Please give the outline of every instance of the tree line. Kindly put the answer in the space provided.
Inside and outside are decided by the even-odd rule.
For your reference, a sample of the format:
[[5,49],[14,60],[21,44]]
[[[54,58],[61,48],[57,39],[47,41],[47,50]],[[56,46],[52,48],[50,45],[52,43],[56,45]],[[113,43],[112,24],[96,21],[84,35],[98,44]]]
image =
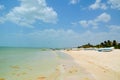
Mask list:
[[114,47],[116,49],[120,49],[120,43],[119,43],[115,40],[112,41],[108,40],[106,41],[99,43],[101,44],[93,45],[89,43],[81,46],[78,46],[78,48],[101,48],[110,47]]

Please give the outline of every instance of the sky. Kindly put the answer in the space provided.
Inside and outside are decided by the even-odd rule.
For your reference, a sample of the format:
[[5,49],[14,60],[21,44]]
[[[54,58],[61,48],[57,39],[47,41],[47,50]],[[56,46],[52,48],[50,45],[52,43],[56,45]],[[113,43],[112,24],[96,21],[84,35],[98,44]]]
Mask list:
[[78,47],[77,46],[89,43],[93,44],[97,44],[106,40],[116,40],[120,43],[120,35],[119,37],[120,31],[120,0],[0,0],[0,46],[22,47],[34,47],[55,48],[76,47]]

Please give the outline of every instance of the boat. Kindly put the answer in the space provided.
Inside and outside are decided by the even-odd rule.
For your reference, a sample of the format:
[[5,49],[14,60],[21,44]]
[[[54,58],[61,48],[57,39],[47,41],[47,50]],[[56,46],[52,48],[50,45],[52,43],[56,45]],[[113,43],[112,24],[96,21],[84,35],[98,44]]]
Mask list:
[[101,52],[109,52],[113,51],[114,47],[109,47],[107,48],[99,48],[98,51]]

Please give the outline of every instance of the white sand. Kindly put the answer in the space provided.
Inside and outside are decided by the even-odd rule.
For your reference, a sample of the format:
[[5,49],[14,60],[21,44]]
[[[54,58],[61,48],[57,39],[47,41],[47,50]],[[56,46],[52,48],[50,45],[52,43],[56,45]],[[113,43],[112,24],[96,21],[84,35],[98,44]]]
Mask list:
[[[120,80],[120,50],[114,50],[110,52],[101,52],[90,50],[85,50],[87,51],[83,50],[79,50],[81,51],[63,51],[66,53],[72,57],[73,57],[73,58],[75,61],[77,63],[82,67],[89,73],[93,76],[95,80]],[[88,80],[87,78],[86,80]]]

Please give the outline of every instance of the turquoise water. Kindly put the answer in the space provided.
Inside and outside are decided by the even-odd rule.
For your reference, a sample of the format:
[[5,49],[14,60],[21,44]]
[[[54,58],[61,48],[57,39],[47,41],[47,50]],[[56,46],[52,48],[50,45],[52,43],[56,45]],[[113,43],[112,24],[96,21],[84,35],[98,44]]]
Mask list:
[[[50,50],[42,51],[41,49],[35,48],[0,48],[0,78],[3,78],[7,80],[16,80],[18,77],[18,80],[23,79],[27,79],[29,74],[29,77],[34,78],[34,76],[41,75],[46,75],[52,72],[56,67],[56,66],[60,64],[60,59],[66,59],[66,58],[70,59],[70,57],[69,56],[62,53],[58,51],[57,52]],[[22,76],[25,75],[27,76]]]
[[0,80],[70,80],[72,79],[67,79],[67,75],[69,77],[73,76],[79,77],[79,78],[75,80],[79,80],[89,75],[86,73],[84,69],[83,69],[78,65],[74,62],[74,58],[73,60],[72,57],[60,51],[53,51],[49,49],[50,50],[45,49],[33,48],[0,48]]

